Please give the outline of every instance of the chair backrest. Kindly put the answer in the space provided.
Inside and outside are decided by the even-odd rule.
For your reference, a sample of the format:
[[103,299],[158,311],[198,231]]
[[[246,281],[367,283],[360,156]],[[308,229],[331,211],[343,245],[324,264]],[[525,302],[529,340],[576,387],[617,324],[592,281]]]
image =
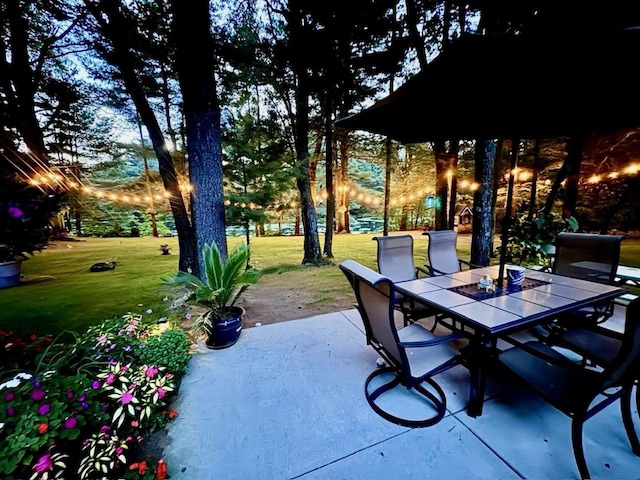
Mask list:
[[372,345],[381,355],[386,356],[385,360],[396,368],[402,368],[405,373],[409,375],[409,369],[405,351],[399,344],[399,339],[396,326],[394,313],[395,307],[394,302],[395,290],[393,282],[388,278],[352,260],[345,260],[339,266],[352,285],[357,300],[367,336],[367,343]]
[[441,230],[439,231],[431,231],[427,232],[429,240],[427,250],[427,254],[429,265],[432,270],[432,274],[446,274],[455,273],[461,270],[461,266],[458,257],[456,248],[457,234],[454,230]]
[[377,241],[377,261],[379,273],[395,282],[412,280],[417,277],[413,253],[413,237],[410,235],[396,235],[392,236],[378,236],[373,239]]
[[618,267],[620,255],[620,244],[624,236],[620,235],[607,235],[580,233],[562,232],[557,235],[555,244],[556,250],[552,272],[558,274],[575,278],[610,284],[614,282],[616,271]]

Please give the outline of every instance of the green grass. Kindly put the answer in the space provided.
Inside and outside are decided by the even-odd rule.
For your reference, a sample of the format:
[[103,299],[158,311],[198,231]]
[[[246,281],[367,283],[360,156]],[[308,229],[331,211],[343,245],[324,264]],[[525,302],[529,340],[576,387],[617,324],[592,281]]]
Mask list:
[[[18,286],[0,290],[0,329],[10,329],[22,334],[31,332],[56,334],[65,329],[83,331],[88,326],[128,312],[140,312],[149,308],[162,317],[177,292],[162,283],[162,279],[177,272],[178,254],[178,243],[176,238],[88,238],[81,241],[55,241],[49,249],[36,254],[23,264],[23,273],[27,281]],[[342,306],[352,304],[352,293],[340,270],[335,266],[342,260],[350,258],[375,269],[376,247],[371,235],[336,235],[333,242],[334,265],[318,267],[302,266],[303,237],[266,237],[251,239],[251,262],[266,273],[253,288],[257,292],[278,289],[290,290],[303,289],[312,295],[308,305]],[[640,266],[640,239],[627,239],[622,244],[621,264]],[[426,263],[426,237],[416,234],[414,245],[416,266]],[[91,264],[112,259],[118,261],[116,269],[102,272],[89,272]],[[459,235],[458,250],[462,258],[469,258],[469,235]],[[162,242],[171,245],[171,255],[161,255],[159,249]],[[229,245],[239,242],[242,238],[229,238]]]

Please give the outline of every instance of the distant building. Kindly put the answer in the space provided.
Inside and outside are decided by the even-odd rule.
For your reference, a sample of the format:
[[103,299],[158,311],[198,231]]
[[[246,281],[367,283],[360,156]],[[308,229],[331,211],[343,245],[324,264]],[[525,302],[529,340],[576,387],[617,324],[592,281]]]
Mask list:
[[461,233],[471,233],[472,229],[473,213],[471,208],[467,205],[456,205],[456,209],[454,215],[454,224],[453,228],[456,232]]

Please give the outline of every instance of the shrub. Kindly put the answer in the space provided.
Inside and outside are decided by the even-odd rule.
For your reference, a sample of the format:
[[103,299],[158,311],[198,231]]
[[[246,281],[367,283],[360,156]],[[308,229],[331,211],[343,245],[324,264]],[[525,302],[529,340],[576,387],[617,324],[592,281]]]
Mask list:
[[186,373],[187,365],[190,358],[190,347],[191,343],[185,331],[180,328],[171,328],[158,335],[150,337],[148,341],[140,345],[139,353],[141,363],[149,365],[157,365],[165,368],[174,375],[181,377]]

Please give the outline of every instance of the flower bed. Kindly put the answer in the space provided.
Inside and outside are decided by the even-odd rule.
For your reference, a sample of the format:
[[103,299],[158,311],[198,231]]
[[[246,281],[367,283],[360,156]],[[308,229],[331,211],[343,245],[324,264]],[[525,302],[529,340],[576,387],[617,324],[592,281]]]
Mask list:
[[0,478],[42,479],[65,478],[95,479],[99,478],[156,479],[166,478],[166,464],[162,459],[150,458],[140,449],[144,437],[163,427],[177,412],[168,409],[171,396],[175,394],[177,384],[184,373],[190,356],[190,342],[184,330],[167,322],[159,324],[150,318],[151,310],[146,315],[129,313],[121,318],[108,320],[82,334],[66,333],[54,340],[29,336],[24,341],[0,330],[0,342],[4,363],[12,369],[1,373],[0,382]]

